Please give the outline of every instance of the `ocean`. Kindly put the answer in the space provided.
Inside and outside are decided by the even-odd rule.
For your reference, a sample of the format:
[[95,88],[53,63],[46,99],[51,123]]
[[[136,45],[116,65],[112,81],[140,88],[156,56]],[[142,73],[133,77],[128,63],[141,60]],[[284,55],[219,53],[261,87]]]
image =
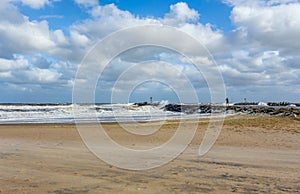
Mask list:
[[206,113],[204,114],[197,113],[189,114],[183,112],[167,111],[163,108],[168,102],[162,102],[155,105],[137,106],[132,103],[124,104],[73,104],[69,103],[61,104],[0,104],[0,124],[9,124],[32,123],[77,123],[100,122],[138,122],[159,120],[206,117],[210,115]]

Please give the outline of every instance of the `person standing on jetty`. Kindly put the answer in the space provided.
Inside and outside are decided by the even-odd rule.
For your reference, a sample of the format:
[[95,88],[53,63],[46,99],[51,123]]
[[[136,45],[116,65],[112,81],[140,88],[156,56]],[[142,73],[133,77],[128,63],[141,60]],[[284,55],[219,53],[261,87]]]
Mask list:
[[227,96],[225,100],[226,102],[226,108],[230,107],[229,106],[229,100]]

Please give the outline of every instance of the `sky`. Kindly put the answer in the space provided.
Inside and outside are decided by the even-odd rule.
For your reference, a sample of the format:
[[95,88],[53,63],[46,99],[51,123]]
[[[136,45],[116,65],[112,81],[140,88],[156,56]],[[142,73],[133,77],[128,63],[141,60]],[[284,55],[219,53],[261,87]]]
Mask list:
[[[1,0],[0,5],[0,103],[49,103],[72,102],[73,86],[77,79],[76,75],[84,59],[97,44],[113,33],[133,27],[148,25],[171,26],[193,38],[209,51],[222,76],[226,90],[226,94],[231,102],[252,101],[281,101],[300,102],[300,2],[296,0],[192,0],[183,1],[163,0],[47,0]],[[199,102],[211,102],[211,95],[206,76],[181,54],[169,49],[152,46],[138,48],[129,49],[112,59],[101,74],[95,88],[94,95],[97,102],[108,102],[147,101],[151,95],[154,101],[167,100],[175,103],[181,99],[176,94],[185,90],[184,84],[187,79],[195,89]],[[205,59],[195,55],[191,59],[201,61],[203,68],[209,67],[209,62]],[[179,36],[173,44],[180,48],[186,46]],[[150,32],[145,32],[145,37],[151,37]],[[131,76],[126,76],[123,72],[129,72]],[[130,88],[130,95],[125,97]],[[151,76],[156,79],[148,81]],[[137,41],[133,38],[126,41]]]

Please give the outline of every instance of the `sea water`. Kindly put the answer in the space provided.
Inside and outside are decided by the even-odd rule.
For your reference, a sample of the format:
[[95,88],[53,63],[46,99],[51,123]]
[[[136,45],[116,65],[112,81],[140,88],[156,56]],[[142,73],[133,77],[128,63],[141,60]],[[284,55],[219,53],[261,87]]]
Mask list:
[[193,118],[209,116],[209,114],[187,114],[179,112],[164,111],[165,102],[154,106],[150,105],[144,106],[136,106],[131,103],[125,104],[74,104],[68,103],[66,104],[0,104],[0,124],[36,123],[72,123],[79,122],[77,123],[94,122],[121,122],[144,121],[149,121],[170,119]]

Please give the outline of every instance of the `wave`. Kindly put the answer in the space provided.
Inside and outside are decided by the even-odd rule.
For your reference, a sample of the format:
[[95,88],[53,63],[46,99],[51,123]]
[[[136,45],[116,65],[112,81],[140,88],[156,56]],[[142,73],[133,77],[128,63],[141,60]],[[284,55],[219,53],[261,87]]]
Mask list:
[[162,108],[169,102],[165,101],[161,102],[139,106],[134,103],[122,104],[88,104],[90,103],[74,104],[69,103],[61,104],[0,104],[0,124],[15,123],[64,123],[87,122],[113,122],[120,121],[124,122],[131,121],[146,121],[157,120],[167,118],[174,118],[179,117],[183,114],[167,111]]

